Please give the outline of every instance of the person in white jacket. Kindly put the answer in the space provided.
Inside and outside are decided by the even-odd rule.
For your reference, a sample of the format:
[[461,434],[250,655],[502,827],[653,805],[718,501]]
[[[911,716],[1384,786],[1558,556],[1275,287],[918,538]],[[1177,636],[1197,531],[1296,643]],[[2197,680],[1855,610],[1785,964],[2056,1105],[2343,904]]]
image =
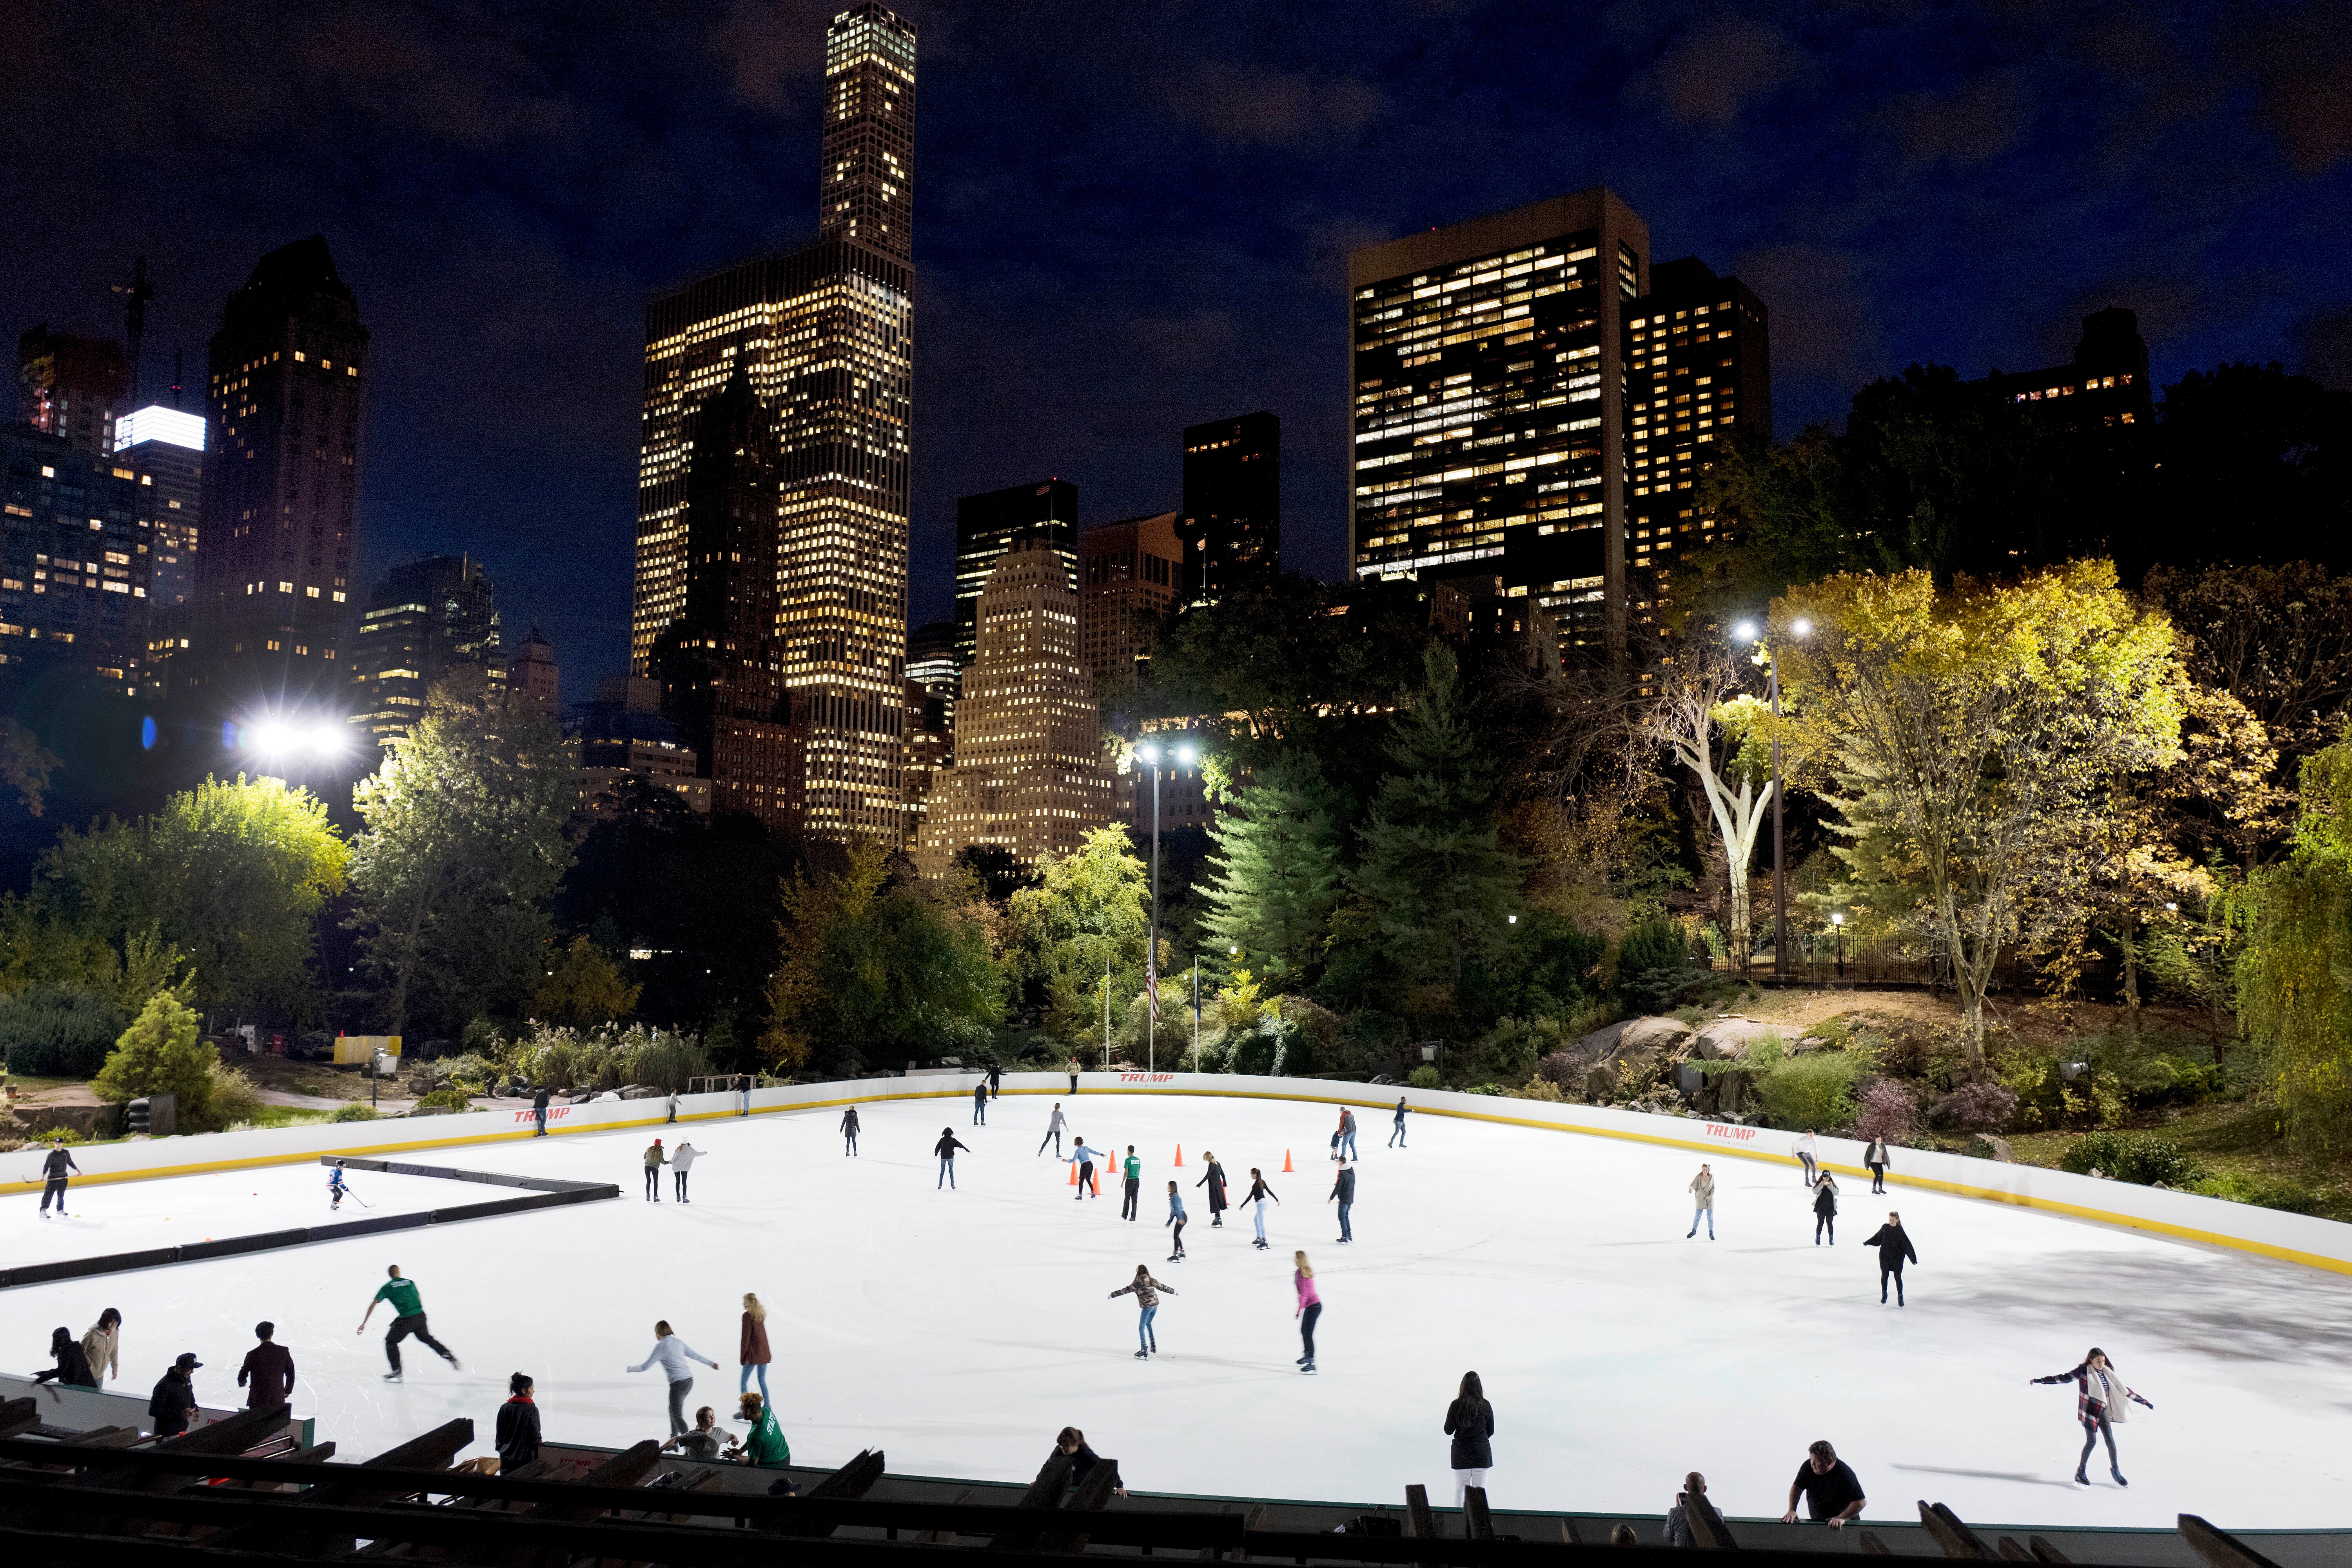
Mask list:
[[626,1369],[630,1373],[638,1373],[658,1363],[668,1382],[668,1411],[671,1436],[682,1436],[690,1429],[684,1409],[685,1401],[694,1386],[689,1363],[699,1362],[717,1371],[719,1363],[691,1349],[675,1333],[667,1320],[656,1323],[656,1341],[646,1361]]
[[675,1200],[681,1205],[690,1202],[688,1196],[688,1180],[691,1166],[704,1152],[696,1149],[690,1142],[682,1142],[672,1156],[670,1162],[673,1173]]
[[1804,1184],[1809,1189],[1816,1186],[1819,1177],[1818,1147],[1814,1131],[1809,1128],[1794,1142],[1792,1152],[1802,1167]]
[[1709,1165],[1704,1162],[1699,1172],[1688,1187],[1695,1203],[1694,1217],[1686,1239],[1696,1237],[1702,1215],[1705,1218],[1709,1240],[1715,1240],[1712,1217],[1716,1184]]

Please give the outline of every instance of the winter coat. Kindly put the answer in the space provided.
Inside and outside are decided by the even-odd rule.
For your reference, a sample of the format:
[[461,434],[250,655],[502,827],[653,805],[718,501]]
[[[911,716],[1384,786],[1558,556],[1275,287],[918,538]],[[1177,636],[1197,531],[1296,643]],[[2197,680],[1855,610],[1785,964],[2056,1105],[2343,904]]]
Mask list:
[[1710,1173],[1701,1173],[1689,1185],[1688,1191],[1694,1195],[1697,1207],[1707,1208],[1712,1206],[1715,1194],[1715,1180]]
[[1458,1397],[1448,1405],[1444,1430],[1452,1436],[1450,1467],[1455,1470],[1490,1468],[1493,1464],[1490,1439],[1496,1427],[1492,1405],[1484,1399],[1465,1400]]
[[668,1163],[661,1145],[657,1142],[646,1149],[642,1162],[646,1169],[655,1169]]
[[43,1173],[47,1181],[64,1181],[70,1172],[79,1175],[79,1169],[68,1152],[62,1148],[54,1148],[47,1154],[43,1162]]
[[2066,1373],[2032,1380],[2034,1384],[2046,1385],[2073,1381],[2078,1385],[2078,1418],[2086,1425],[2094,1425],[2104,1413],[2113,1425],[2124,1422],[2129,1401],[2152,1409],[2152,1404],[2124,1384],[2111,1365],[2103,1371],[2092,1368],[2085,1363]]
[[691,1350],[679,1336],[673,1333],[657,1341],[645,1361],[626,1370],[634,1374],[659,1363],[667,1380],[673,1383],[688,1379],[692,1376],[691,1363],[698,1363],[717,1366],[711,1358]]
[[1837,1211],[1835,1188],[1823,1184],[1816,1188],[1812,1207],[1817,1215],[1834,1216]]
[[1226,1195],[1226,1178],[1220,1163],[1212,1161],[1196,1186],[1206,1185],[1209,1190],[1209,1205],[1213,1215],[1229,1206]]
[[1067,1125],[1066,1119],[1061,1110],[1057,1107],[1051,1113],[1047,1131],[1051,1133],[1066,1131]]
[[1898,1225],[1883,1226],[1863,1243],[1865,1247],[1875,1246],[1879,1250],[1879,1259],[1882,1269],[1899,1271],[1906,1260],[1916,1264],[1917,1258],[1906,1232]]
[[91,1369],[88,1357],[79,1342],[68,1340],[64,1348],[57,1352],[57,1366],[36,1373],[33,1380],[36,1384],[53,1382],[64,1386],[97,1388],[97,1379]]
[[988,1089],[985,1080],[975,1086],[973,1092],[976,1101],[984,1101],[988,1097]]
[[110,1375],[119,1375],[120,1327],[110,1330],[94,1326],[85,1333],[80,1342],[81,1348],[94,1375],[94,1383]]
[[1343,1109],[1340,1119],[1339,1131],[1344,1135],[1354,1133],[1358,1130],[1351,1110]]
[[859,1131],[859,1120],[855,1107],[849,1107],[845,1112],[840,1130],[845,1135],[853,1136]]
[[186,1430],[189,1418],[197,1406],[191,1379],[181,1375],[175,1368],[165,1373],[152,1391],[148,1415],[156,1423],[152,1430],[156,1436],[174,1436]]
[[681,1144],[671,1162],[674,1168],[679,1173],[689,1173],[692,1163],[705,1152],[696,1149],[689,1144]]
[[742,1313],[739,1349],[739,1364],[748,1366],[769,1364],[772,1359],[770,1343],[762,1320],[755,1319],[749,1310]]
[[941,1159],[951,1160],[956,1150],[961,1149],[970,1152],[970,1146],[964,1145],[951,1134],[944,1134],[935,1146],[935,1153]]
[[541,1441],[541,1416],[533,1400],[525,1395],[516,1395],[502,1405],[498,1412],[495,1431],[495,1446],[502,1470],[511,1471],[538,1458]]
[[1864,1166],[1886,1167],[1891,1163],[1887,1146],[1884,1140],[1874,1140],[1864,1151]]
[[1126,1287],[1109,1293],[1110,1299],[1132,1293],[1136,1296],[1139,1307],[1145,1310],[1158,1305],[1158,1293],[1163,1291],[1171,1296],[1178,1294],[1172,1288],[1156,1280],[1147,1274],[1138,1279]]
[[295,1380],[295,1367],[289,1351],[272,1341],[257,1344],[247,1354],[236,1379],[240,1385],[249,1385],[248,1408],[264,1409],[287,1403]]
[[1356,1172],[1352,1167],[1337,1172],[1334,1187],[1330,1195],[1343,1205],[1352,1205],[1355,1199]]
[[543,1087],[536,1090],[533,1099],[533,1108],[535,1112],[543,1114],[549,1107],[551,1097],[550,1091]]

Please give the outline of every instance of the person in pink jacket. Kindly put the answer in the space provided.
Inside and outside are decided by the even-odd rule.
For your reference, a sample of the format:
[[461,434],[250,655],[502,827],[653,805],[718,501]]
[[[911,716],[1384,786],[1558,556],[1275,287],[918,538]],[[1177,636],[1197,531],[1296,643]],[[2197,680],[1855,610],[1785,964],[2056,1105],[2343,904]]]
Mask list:
[[1294,1253],[1295,1269],[1294,1281],[1297,1297],[1296,1315],[1300,1324],[1304,1352],[1297,1361],[1303,1373],[1316,1373],[1314,1333],[1322,1308],[1311,1264],[1303,1249]]

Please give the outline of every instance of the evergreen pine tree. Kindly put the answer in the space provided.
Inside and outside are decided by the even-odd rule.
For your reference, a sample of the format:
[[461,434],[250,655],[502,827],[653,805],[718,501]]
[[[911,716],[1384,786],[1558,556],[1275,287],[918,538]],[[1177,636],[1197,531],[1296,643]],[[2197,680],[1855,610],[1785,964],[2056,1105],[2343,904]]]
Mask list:
[[1437,646],[1424,656],[1425,688],[1398,716],[1388,748],[1390,766],[1361,836],[1363,856],[1351,881],[1372,936],[1401,977],[1420,981],[1458,982],[1463,963],[1501,941],[1517,898],[1518,863],[1501,848],[1495,816],[1496,773],[1462,693],[1452,650]]
[[1209,830],[1211,882],[1202,890],[1212,909],[1201,923],[1221,944],[1234,946],[1275,980],[1289,981],[1318,957],[1340,889],[1339,860],[1318,770],[1311,758],[1290,753],[1258,773],[1232,798]]

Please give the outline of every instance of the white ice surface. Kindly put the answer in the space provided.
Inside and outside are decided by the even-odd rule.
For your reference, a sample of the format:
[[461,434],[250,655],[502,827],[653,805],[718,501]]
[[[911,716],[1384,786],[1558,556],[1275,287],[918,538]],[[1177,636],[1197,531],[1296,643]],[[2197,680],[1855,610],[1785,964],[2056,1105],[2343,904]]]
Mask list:
[[79,1258],[386,1215],[425,1210],[518,1194],[511,1190],[447,1180],[352,1171],[345,1177],[357,1198],[346,1198],[339,1211],[330,1209],[327,1168],[312,1163],[194,1174],[166,1180],[101,1184],[69,1184],[67,1218],[40,1218],[37,1193],[0,1198],[0,1256],[16,1264]]
[[[1146,1158],[1143,1222],[1121,1223],[1116,1193],[1074,1204],[1066,1169],[1034,1154],[1050,1100],[1003,1099],[982,1130],[957,1100],[867,1106],[860,1160],[844,1159],[834,1110],[663,1128],[705,1150],[688,1207],[640,1199],[641,1131],[447,1150],[448,1164],[622,1183],[623,1200],[0,1293],[0,1343],[12,1368],[29,1371],[56,1323],[82,1329],[108,1304],[125,1313],[124,1385],[142,1392],[179,1350],[200,1354],[199,1395],[224,1404],[256,1318],[273,1317],[299,1369],[296,1409],[357,1458],[460,1414],[487,1439],[510,1370],[532,1373],[550,1436],[616,1447],[665,1430],[660,1373],[623,1371],[646,1355],[658,1317],[725,1369],[698,1372],[694,1399],[731,1414],[740,1293],[755,1289],[771,1307],[772,1383],[797,1461],[830,1465],[878,1444],[896,1472],[1025,1480],[1061,1425],[1075,1424],[1142,1489],[1394,1502],[1412,1480],[1452,1500],[1443,1415],[1462,1371],[1478,1369],[1498,1415],[1491,1491],[1497,1507],[1662,1511],[1684,1470],[1702,1468],[1727,1514],[1778,1514],[1806,1442],[1828,1436],[1857,1468],[1880,1517],[1915,1518],[1914,1498],[1940,1499],[1973,1522],[2167,1525],[2184,1510],[2237,1527],[2339,1526],[2350,1521],[2352,1279],[1970,1199],[1847,1185],[1838,1247],[1813,1247],[1807,1198],[1791,1166],[1718,1161],[1717,1242],[1685,1239],[1692,1156],[1597,1137],[1418,1117],[1401,1152],[1377,1113],[1364,1111],[1355,1245],[1333,1246],[1326,1109],[1298,1103],[1127,1096],[1065,1101],[1077,1131]],[[2026,1383],[2072,1367],[2096,1342],[2154,1404],[2117,1430],[2129,1489],[2073,1487],[2074,1390]],[[461,1373],[410,1344],[406,1384],[382,1382],[384,1309],[363,1337],[352,1332],[390,1262],[418,1280],[433,1329],[464,1361]],[[1243,1188],[1255,1163],[1281,1194],[1262,1254],[1240,1215],[1213,1230],[1197,1176],[1211,1148]],[[1871,1256],[1856,1243],[1898,1205],[1920,1251],[1907,1309],[1879,1305]],[[1290,1249],[1313,1258],[1326,1303],[1315,1378],[1297,1373]],[[80,1190],[78,1213],[179,1213],[204,1177]],[[1132,1300],[1107,1300],[1141,1261],[1179,1291],[1159,1312],[1160,1358],[1137,1362]],[[1166,1263],[1165,1180],[1183,1179],[1192,1258]],[[957,1161],[961,1192],[937,1192],[929,1149],[944,1123],[974,1149]],[[317,1216],[314,1166],[257,1228]]]

